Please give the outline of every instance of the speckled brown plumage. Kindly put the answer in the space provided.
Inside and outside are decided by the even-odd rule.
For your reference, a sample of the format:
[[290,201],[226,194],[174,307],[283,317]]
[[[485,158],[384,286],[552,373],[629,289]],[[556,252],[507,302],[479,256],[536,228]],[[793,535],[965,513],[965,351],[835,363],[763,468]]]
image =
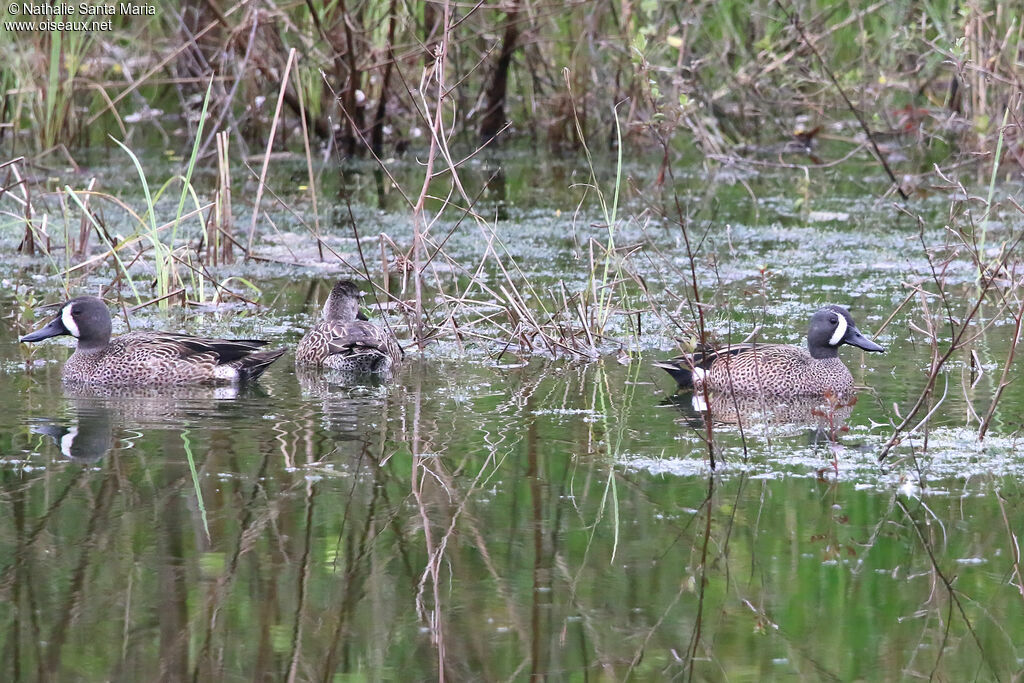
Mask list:
[[83,352],[80,348],[66,362],[62,372],[63,381],[108,385],[167,385],[232,383],[244,380],[256,379],[285,350],[259,351],[267,342],[252,340],[232,340],[210,339],[158,332],[136,332],[114,338],[104,349]]
[[296,363],[305,366],[322,366],[354,374],[366,374],[389,375],[404,356],[403,351],[392,333],[367,321],[358,319],[360,298],[362,293],[355,284],[348,280],[341,280],[334,286],[322,311],[322,319],[304,335],[296,350]]
[[762,344],[756,346],[734,347],[730,350],[720,352],[706,359],[706,374],[703,378],[695,377],[693,383],[695,390],[702,390],[705,381],[712,390],[733,391],[739,393],[765,393],[798,396],[821,394],[827,391],[837,394],[848,393],[854,389],[853,377],[840,358],[813,359],[805,349],[789,345]]
[[111,339],[111,319],[105,304],[97,297],[79,297],[63,304],[57,316],[45,327],[21,339],[26,342],[39,341],[49,337],[68,334],[78,339],[76,350],[62,368],[62,378],[66,383],[115,386],[166,386],[192,384],[230,384],[258,378],[272,362],[282,355],[285,350],[259,351],[267,342],[259,340],[232,340],[203,338],[163,332],[135,332]]
[[783,396],[840,395],[852,393],[854,386],[853,377],[838,356],[838,347],[846,343],[869,351],[882,352],[883,348],[863,336],[845,308],[830,304],[815,313],[810,322],[807,349],[789,345],[769,344],[745,344],[714,351],[699,351],[654,364],[673,375],[681,389],[703,390],[706,385],[709,390],[748,394]]

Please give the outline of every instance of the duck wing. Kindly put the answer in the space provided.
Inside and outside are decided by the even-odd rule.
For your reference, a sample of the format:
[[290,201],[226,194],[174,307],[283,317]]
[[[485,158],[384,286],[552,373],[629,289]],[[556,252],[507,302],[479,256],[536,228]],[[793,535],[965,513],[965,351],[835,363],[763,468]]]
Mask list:
[[791,353],[793,349],[800,348],[785,344],[741,343],[717,349],[705,348],[699,349],[692,354],[693,360],[691,361],[694,367],[708,368],[715,360],[725,357],[735,357],[743,354],[754,353],[760,356],[774,356]]
[[147,344],[166,348],[183,360],[194,356],[208,354],[216,356],[218,364],[226,364],[245,358],[267,344],[266,340],[235,340],[197,337],[189,335],[162,332],[158,333],[146,333]]
[[369,353],[385,355],[396,361],[404,357],[404,351],[394,338],[389,332],[370,323],[357,320],[343,323],[335,323],[330,326],[327,346],[329,355],[340,355],[347,356],[360,355]]

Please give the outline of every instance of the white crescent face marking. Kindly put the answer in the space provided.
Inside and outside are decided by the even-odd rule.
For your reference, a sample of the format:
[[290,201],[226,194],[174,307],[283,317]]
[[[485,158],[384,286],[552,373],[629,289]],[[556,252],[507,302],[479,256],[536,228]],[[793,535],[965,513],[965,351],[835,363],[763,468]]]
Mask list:
[[73,319],[71,312],[72,305],[66,305],[62,311],[61,318],[63,324],[70,334],[76,338],[80,338],[80,333],[77,325]]
[[846,333],[848,328],[848,324],[844,316],[837,313],[838,319],[838,325],[835,331],[829,340],[829,345],[836,346],[841,342]]
[[69,458],[73,458],[71,450],[74,440],[77,435],[77,426],[69,430],[61,439],[60,444],[60,448],[63,455]]

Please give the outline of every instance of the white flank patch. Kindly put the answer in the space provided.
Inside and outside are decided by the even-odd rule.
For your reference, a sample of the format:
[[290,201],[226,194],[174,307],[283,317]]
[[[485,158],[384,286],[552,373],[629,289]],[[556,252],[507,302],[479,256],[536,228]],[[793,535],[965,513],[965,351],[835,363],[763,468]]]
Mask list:
[[695,393],[692,397],[692,405],[694,410],[698,412],[705,412],[708,410],[706,401],[703,395]]
[[69,333],[76,338],[80,337],[79,329],[71,314],[72,305],[69,305],[64,307],[61,314],[61,319],[62,323]]
[[699,367],[694,367],[692,371],[692,378],[694,385],[698,382],[704,383],[703,382],[708,372],[704,369]]
[[838,345],[845,335],[848,328],[847,322],[844,316],[838,313],[836,313],[839,319],[837,328],[836,329],[829,341],[829,345],[834,346]]
[[231,382],[237,381],[239,377],[237,369],[227,365],[219,365],[214,368],[214,378],[225,380]]
[[60,449],[62,454],[66,457],[73,458],[71,450],[74,440],[77,435],[77,427],[73,427],[60,439]]

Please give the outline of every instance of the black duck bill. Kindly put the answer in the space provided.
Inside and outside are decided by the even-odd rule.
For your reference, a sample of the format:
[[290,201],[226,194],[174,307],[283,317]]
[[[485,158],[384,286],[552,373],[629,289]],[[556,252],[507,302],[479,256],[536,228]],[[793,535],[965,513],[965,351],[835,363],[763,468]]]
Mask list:
[[49,338],[62,335],[70,335],[74,336],[71,331],[67,328],[62,319],[63,315],[59,313],[53,320],[43,327],[20,338],[19,342],[37,342]]
[[886,351],[883,347],[864,336],[855,326],[850,325],[848,330],[842,341],[843,343],[857,347],[870,352],[882,352]]

